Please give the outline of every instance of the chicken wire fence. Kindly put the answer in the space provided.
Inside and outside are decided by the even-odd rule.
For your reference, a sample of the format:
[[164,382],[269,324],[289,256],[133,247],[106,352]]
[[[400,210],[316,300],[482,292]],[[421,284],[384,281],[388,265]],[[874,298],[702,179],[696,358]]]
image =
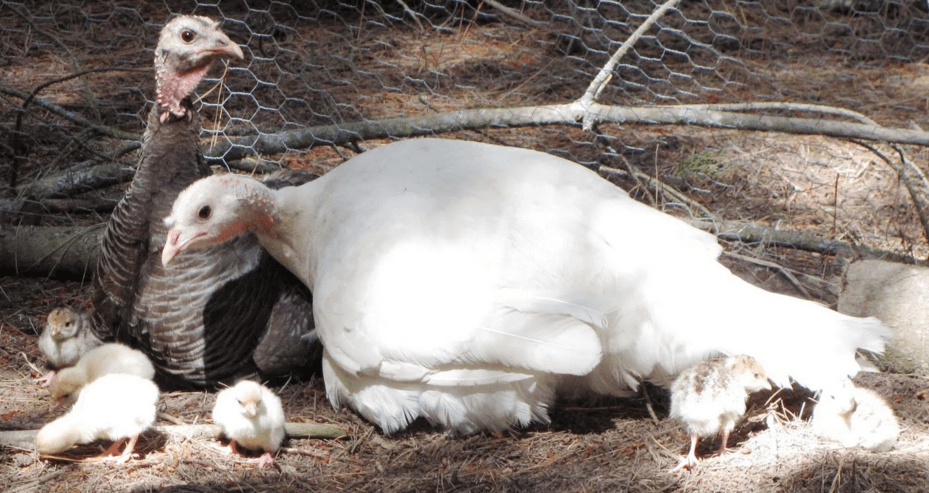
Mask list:
[[[332,165],[366,139],[442,135],[535,148],[593,166],[656,168],[659,153],[676,168],[719,166],[720,157],[699,148],[705,127],[681,125],[633,126],[616,121],[584,126],[573,118],[533,120],[533,107],[577,102],[610,59],[642,24],[653,22],[609,71],[595,98],[600,105],[656,110],[696,104],[785,102],[828,105],[858,112],[885,126],[920,129],[926,126],[929,77],[920,71],[929,54],[929,9],[925,0],[685,0],[649,21],[661,4],[647,0],[619,1],[318,1],[114,2],[3,2],[0,6],[0,47],[2,51],[0,177],[5,207],[25,210],[22,204],[91,190],[115,201],[120,188],[104,186],[127,182],[154,93],[152,58],[159,28],[174,14],[198,14],[221,20],[223,30],[244,47],[247,58],[213,70],[201,88],[205,154],[216,163],[252,171]],[[901,209],[907,237],[894,247],[910,251],[920,241],[915,210]],[[501,109],[474,124],[455,110]],[[733,186],[713,174],[708,182],[724,188]],[[91,201],[85,209],[105,212],[107,206]],[[507,108],[530,108],[518,115],[508,118]],[[52,207],[45,202],[39,214],[45,221]],[[824,153],[848,158],[824,143]],[[793,116],[796,107],[771,113]],[[832,188],[828,176],[817,187]],[[795,144],[787,144],[789,153],[800,153]],[[661,123],[647,115],[643,123]]]

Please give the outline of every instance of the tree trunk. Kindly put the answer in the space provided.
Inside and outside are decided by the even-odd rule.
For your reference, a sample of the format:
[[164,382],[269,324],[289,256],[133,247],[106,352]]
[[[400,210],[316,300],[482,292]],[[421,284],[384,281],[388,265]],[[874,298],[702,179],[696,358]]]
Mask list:
[[72,227],[22,226],[15,227],[0,225],[0,275],[33,276],[69,280],[90,280],[97,261],[104,223],[92,226]]

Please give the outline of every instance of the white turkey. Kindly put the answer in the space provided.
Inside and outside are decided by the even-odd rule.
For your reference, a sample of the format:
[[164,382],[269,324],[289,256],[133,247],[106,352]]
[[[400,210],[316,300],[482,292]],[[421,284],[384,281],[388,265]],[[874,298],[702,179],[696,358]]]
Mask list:
[[123,463],[130,458],[139,435],[150,427],[154,422],[159,391],[152,381],[134,375],[112,374],[101,377],[84,388],[70,412],[39,429],[36,439],[37,451],[42,454],[55,454],[66,450],[76,444],[86,444],[99,439],[115,441],[102,455],[116,455],[121,443],[128,439],[126,449],[115,459]]
[[93,349],[84,354],[74,366],[62,369],[52,381],[49,390],[53,400],[61,404],[70,404],[76,399],[86,385],[107,374],[128,374],[152,381],[156,371],[146,355],[142,352],[117,343],[107,343]]
[[233,452],[237,452],[237,446],[248,450],[257,450],[264,453],[258,459],[249,460],[261,468],[271,464],[273,460],[273,454],[277,452],[285,435],[285,416],[280,398],[265,386],[249,380],[244,380],[217,393],[216,400],[212,413],[213,422],[221,427],[225,436],[231,440],[230,447]]
[[717,434],[721,434],[721,442],[718,454],[722,455],[727,449],[727,442],[730,433],[746,411],[746,402],[750,393],[771,388],[763,368],[751,357],[739,355],[729,357],[706,360],[680,373],[671,386],[671,402],[670,417],[681,422],[690,436],[691,441],[688,455],[679,467],[690,469],[697,464],[696,449],[699,438]]
[[[137,172],[126,194],[112,214],[106,230],[94,281],[94,330],[103,340],[116,340],[146,351],[157,368],[160,382],[171,387],[205,387],[257,372],[272,376],[311,366],[321,351],[313,329],[311,294],[295,277],[270,257],[251,234],[221,246],[177,257],[182,269],[164,270],[159,259],[166,231],[163,221],[178,193],[197,179],[210,174],[199,147],[200,119],[189,97],[216,58],[243,58],[243,51],[222,32],[217,23],[204,17],[182,16],[171,20],[163,27],[155,53],[157,103],[149,115]],[[274,186],[305,182],[314,176],[296,173],[270,182]]]
[[545,422],[559,384],[617,396],[637,390],[640,379],[666,382],[682,370],[719,353],[751,355],[777,385],[787,386],[791,377],[810,389],[819,389],[858,371],[856,347],[881,352],[889,332],[878,320],[847,317],[815,303],[767,292],[743,281],[716,261],[721,249],[713,236],[639,203],[595,173],[567,160],[530,150],[450,140],[416,139],[388,144],[355,157],[315,181],[297,187],[272,190],[245,176],[214,176],[195,183],[179,196],[166,223],[172,227],[162,256],[165,264],[184,252],[210,247],[248,231],[255,233],[264,247],[313,291],[316,329],[324,345],[323,370],[328,398],[337,409],[347,405],[388,433],[402,429],[419,416],[443,427],[465,433]]
[[858,446],[874,452],[885,452],[892,449],[900,433],[899,425],[892,409],[879,395],[868,389],[854,386],[849,380],[844,385],[833,387],[821,393],[812,414],[811,427],[819,436],[839,442],[843,447],[853,447]]
[[89,350],[102,344],[92,331],[89,317],[84,311],[73,309],[69,307],[60,307],[52,310],[48,315],[46,325],[38,341],[38,346],[41,352],[53,370],[37,380],[43,387],[47,387],[55,376],[58,369],[75,365],[80,357]]

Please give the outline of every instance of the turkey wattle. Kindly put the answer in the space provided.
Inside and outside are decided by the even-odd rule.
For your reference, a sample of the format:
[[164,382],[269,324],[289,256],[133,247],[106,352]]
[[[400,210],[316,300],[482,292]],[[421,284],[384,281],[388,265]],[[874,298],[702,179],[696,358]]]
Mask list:
[[[265,252],[253,236],[247,235],[225,244],[178,257],[178,268],[165,269],[160,262],[160,251],[165,242],[166,229],[163,221],[178,193],[196,180],[211,173],[200,152],[200,123],[189,97],[214,60],[221,58],[243,58],[243,51],[221,31],[217,23],[204,17],[182,16],[171,20],[163,27],[155,53],[157,103],[149,115],[137,172],[126,194],[114,210],[104,235],[101,253],[94,279],[94,330],[101,339],[120,341],[146,352],[157,369],[160,383],[173,387],[203,387],[259,372],[263,375],[277,375],[311,365],[321,350],[314,334],[311,295],[304,285]],[[306,174],[290,177],[300,184],[314,177]]]

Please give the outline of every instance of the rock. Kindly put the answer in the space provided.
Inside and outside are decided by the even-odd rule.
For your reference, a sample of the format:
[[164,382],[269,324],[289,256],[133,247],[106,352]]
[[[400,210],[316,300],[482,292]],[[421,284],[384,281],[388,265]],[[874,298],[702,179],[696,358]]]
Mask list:
[[851,264],[846,275],[845,286],[838,302],[838,311],[852,316],[875,316],[885,323],[892,331],[894,335],[882,357],[877,360],[892,372],[913,373],[929,377],[929,306],[929,268],[875,260],[867,260]]

